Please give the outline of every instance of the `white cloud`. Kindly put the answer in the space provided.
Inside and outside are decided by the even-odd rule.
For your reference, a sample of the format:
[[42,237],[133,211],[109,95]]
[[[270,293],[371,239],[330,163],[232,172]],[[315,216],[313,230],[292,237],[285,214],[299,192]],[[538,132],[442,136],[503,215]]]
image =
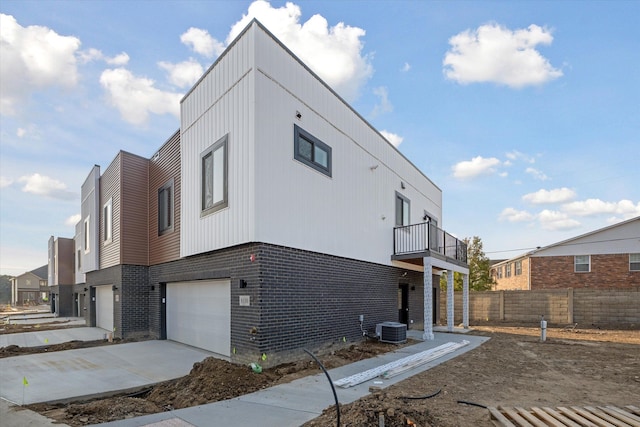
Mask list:
[[348,101],[352,101],[356,99],[362,86],[374,72],[370,62],[371,55],[362,55],[363,45],[361,38],[366,34],[363,29],[346,25],[342,22],[330,27],[326,19],[320,15],[314,15],[305,22],[300,24],[301,11],[299,6],[288,1],[282,8],[274,8],[267,1],[257,0],[250,5],[246,14],[232,27],[227,39],[227,45],[241,32],[251,19],[256,18],[318,75],[338,93]]
[[411,67],[411,65],[407,62],[405,62],[401,70],[401,71],[406,72],[410,71]]
[[527,154],[515,150],[510,152],[505,153],[505,155],[509,160],[513,161],[520,160],[531,164],[535,163],[535,157],[533,157]]
[[2,60],[0,64],[0,114],[15,114],[17,106],[27,98],[34,91],[41,88],[56,87],[70,88],[76,85],[78,79],[76,53],[82,43],[78,38],[71,36],[62,36],[47,27],[39,26],[22,27],[13,16],[0,14],[0,56]]
[[2,176],[0,176],[0,188],[5,188],[10,186],[13,182],[14,181],[10,178]]
[[26,129],[22,128],[18,128],[16,132],[16,136],[18,136],[20,138],[24,137],[26,135],[27,131]]
[[481,82],[490,82],[504,85],[515,88],[546,83],[563,75],[562,71],[554,68],[536,49],[537,44],[548,45],[554,41],[550,30],[536,25],[531,25],[527,28],[513,31],[497,24],[488,24],[481,26],[475,30],[466,30],[450,38],[449,42],[451,49],[447,52],[443,61],[445,76],[450,79],[462,84]]
[[202,65],[191,57],[189,60],[175,64],[167,62],[158,62],[159,67],[167,71],[169,80],[173,84],[181,88],[189,87],[196,83],[203,74],[204,72]]
[[548,204],[568,202],[576,197],[575,191],[565,187],[561,188],[549,190],[542,189],[536,192],[527,194],[522,197],[523,200],[529,203],[536,204]]
[[380,132],[385,139],[390,142],[393,146],[398,147],[403,141],[403,137],[400,136],[396,134],[389,132],[385,130],[381,130]]
[[499,217],[500,220],[505,220],[511,222],[520,222],[531,221],[535,219],[534,215],[526,211],[519,211],[513,208],[505,208],[501,213]]
[[78,57],[82,63],[86,63],[99,60],[105,62],[110,65],[117,66],[121,66],[126,65],[129,61],[129,57],[127,53],[123,52],[113,57],[109,57],[104,55],[100,50],[93,48],[92,48],[78,52]]
[[496,158],[485,158],[478,156],[468,161],[463,161],[456,164],[452,167],[454,177],[460,179],[466,179],[475,177],[481,175],[486,175],[495,173],[496,171],[495,167],[502,163]]
[[561,210],[574,215],[583,216],[589,216],[603,214],[612,214],[621,215],[625,220],[636,216],[640,216],[640,201],[636,204],[629,200],[622,200],[618,202],[605,202],[599,199],[588,199],[583,201],[576,201],[562,205]]
[[62,182],[52,178],[35,173],[29,176],[22,176],[17,181],[25,184],[21,191],[50,198],[64,200],[72,200],[77,198],[76,194],[67,190],[67,186]]
[[379,102],[374,107],[372,114],[372,116],[376,117],[380,114],[392,112],[393,110],[393,106],[388,98],[388,90],[385,86],[381,86],[373,89],[373,93],[379,98]]
[[568,230],[577,228],[581,226],[580,222],[570,218],[567,214],[561,212],[548,210],[542,210],[537,216],[538,219],[543,229],[554,231],[557,230]]
[[525,170],[525,172],[531,175],[536,179],[538,180],[545,181],[550,179],[547,175],[540,171],[534,168],[530,167]]
[[212,58],[215,56],[219,56],[224,50],[224,45],[209,34],[207,30],[191,27],[184,33],[180,37],[181,42],[191,48],[195,52],[207,58]]
[[139,125],[146,122],[150,113],[161,115],[169,113],[179,118],[179,103],[182,95],[178,93],[163,91],[154,87],[154,81],[147,78],[134,76],[131,72],[123,68],[104,70],[100,78],[100,83],[107,92],[110,103],[118,109],[123,119],[132,124]]
[[81,214],[76,214],[69,217],[65,220],[65,225],[71,227],[75,226],[81,219]]

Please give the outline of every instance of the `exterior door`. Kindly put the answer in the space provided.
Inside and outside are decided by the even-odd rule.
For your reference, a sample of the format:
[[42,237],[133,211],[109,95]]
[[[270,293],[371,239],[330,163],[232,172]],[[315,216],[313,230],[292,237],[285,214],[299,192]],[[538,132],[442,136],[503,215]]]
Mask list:
[[409,313],[408,296],[409,284],[399,284],[398,289],[398,309],[399,313],[398,322],[406,324],[408,327],[409,323]]
[[113,331],[114,325],[114,295],[112,285],[108,285],[104,286],[96,286],[96,326],[109,331]]

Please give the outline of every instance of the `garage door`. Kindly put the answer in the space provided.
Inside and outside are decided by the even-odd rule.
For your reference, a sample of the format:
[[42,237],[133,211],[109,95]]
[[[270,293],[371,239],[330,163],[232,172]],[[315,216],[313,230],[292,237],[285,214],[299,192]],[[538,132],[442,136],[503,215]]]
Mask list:
[[110,331],[113,331],[114,325],[114,297],[112,287],[113,286],[110,285],[106,286],[100,286],[96,287],[96,323],[97,327]]
[[166,290],[166,314],[167,338],[176,341],[223,355],[230,356],[230,324],[231,320],[230,303],[230,280],[214,280],[168,283]]

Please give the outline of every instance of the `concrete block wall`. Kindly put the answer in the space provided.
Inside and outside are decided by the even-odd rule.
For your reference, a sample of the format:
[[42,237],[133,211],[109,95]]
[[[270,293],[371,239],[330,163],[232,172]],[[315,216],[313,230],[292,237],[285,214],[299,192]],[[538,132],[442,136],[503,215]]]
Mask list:
[[[493,321],[539,322],[542,314],[549,323],[556,324],[570,324],[576,322],[580,325],[603,324],[640,324],[640,286],[628,288],[582,289],[559,289],[532,291],[502,291],[470,292],[469,307],[469,321]],[[455,324],[462,323],[462,292],[456,292],[454,296],[455,306]],[[442,307],[446,305],[446,293],[442,292],[440,303]],[[440,318],[440,324],[446,324],[446,313],[442,312]]]
[[581,324],[606,324],[610,323],[631,324],[640,324],[640,286],[623,290],[617,289],[601,289],[597,290],[585,289],[578,289],[574,290],[574,322]]

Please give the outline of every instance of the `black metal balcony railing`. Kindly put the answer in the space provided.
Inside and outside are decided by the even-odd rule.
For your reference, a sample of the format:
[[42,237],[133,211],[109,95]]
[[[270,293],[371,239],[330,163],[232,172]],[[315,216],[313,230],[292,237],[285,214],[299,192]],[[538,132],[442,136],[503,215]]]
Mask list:
[[399,255],[424,252],[428,250],[436,252],[450,258],[466,263],[467,261],[467,246],[463,241],[459,240],[433,224],[427,222],[405,226],[394,227],[394,254]]

